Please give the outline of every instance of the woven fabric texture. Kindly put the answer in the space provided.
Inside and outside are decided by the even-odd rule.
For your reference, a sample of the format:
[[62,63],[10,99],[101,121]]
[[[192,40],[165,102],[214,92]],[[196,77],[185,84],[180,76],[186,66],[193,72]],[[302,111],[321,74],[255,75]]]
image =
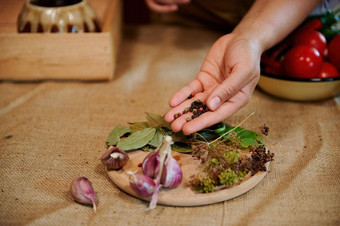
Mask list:
[[[106,150],[105,140],[108,134],[116,125],[145,120],[145,112],[163,114],[169,109],[168,102],[170,96],[194,78],[210,46],[221,35],[216,32],[200,29],[155,25],[136,27],[126,27],[120,48],[115,79],[109,82],[48,81],[31,83],[27,82],[16,83],[5,81],[0,83],[0,225],[340,225],[340,138],[340,107],[335,98],[318,102],[293,102],[277,99],[257,90],[248,105],[225,122],[236,125],[252,112],[257,113],[243,125],[247,128],[254,129],[265,122],[270,126],[270,132],[266,140],[268,148],[275,153],[275,161],[271,164],[269,173],[255,188],[243,195],[231,200],[210,205],[195,207],[175,207],[159,205],[153,211],[147,211],[148,203],[135,198],[118,189],[111,181],[99,159]],[[78,176],[85,176],[91,180],[99,200],[97,214],[89,207],[76,203],[70,198],[69,189],[71,181]]]

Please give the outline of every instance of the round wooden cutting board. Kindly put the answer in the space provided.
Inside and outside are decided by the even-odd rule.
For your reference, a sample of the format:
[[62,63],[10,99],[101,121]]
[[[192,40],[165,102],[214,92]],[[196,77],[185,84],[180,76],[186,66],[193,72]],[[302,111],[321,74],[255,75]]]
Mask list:
[[[192,190],[189,182],[192,175],[196,174],[200,166],[200,161],[194,160],[190,154],[183,154],[176,152],[172,152],[172,157],[178,156],[177,158],[183,172],[183,178],[181,183],[176,189],[161,189],[158,198],[158,204],[174,206],[195,206],[211,204],[228,200],[234,198],[243,194],[255,187],[265,176],[267,172],[259,172],[253,176],[246,178],[238,185],[222,189],[209,193],[200,193]],[[138,166],[143,160],[148,153],[149,152],[137,151],[129,154],[130,159],[123,169],[117,171],[115,170],[109,170],[108,175],[115,185],[119,187],[120,189],[137,198],[150,201],[152,197],[145,198],[138,195],[134,192],[130,186],[127,172],[130,171],[142,174],[142,169]],[[268,170],[269,165],[269,161],[266,165]]]

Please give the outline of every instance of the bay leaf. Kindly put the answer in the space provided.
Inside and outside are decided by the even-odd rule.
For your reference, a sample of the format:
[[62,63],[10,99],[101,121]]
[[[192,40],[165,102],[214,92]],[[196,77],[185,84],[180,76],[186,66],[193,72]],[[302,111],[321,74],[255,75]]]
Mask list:
[[153,138],[148,144],[154,147],[158,147],[163,143],[164,137],[164,136],[161,131],[157,129],[157,130]]
[[147,152],[151,152],[155,150],[155,148],[151,146],[147,145],[144,146],[140,149]]
[[173,134],[171,135],[173,139],[174,142],[188,143],[189,139],[182,131],[178,131],[180,132],[171,133]]
[[191,146],[180,142],[177,142],[173,144],[172,149],[172,150],[182,153],[191,153],[192,151]]
[[134,123],[129,123],[131,131],[131,133],[134,133],[140,130],[142,130],[146,128],[149,128],[149,123],[147,122],[136,122]]
[[160,115],[152,113],[146,113],[147,115],[147,117],[146,117],[148,121],[150,127],[164,127],[171,130],[171,125],[165,121],[163,117]]
[[144,129],[133,133],[125,139],[118,142],[117,147],[118,147],[126,151],[129,150],[137,149],[141,148],[150,142],[153,138],[155,134],[156,130],[155,128],[146,128]]
[[119,123],[109,134],[106,140],[107,145],[112,146],[112,145],[116,145],[120,140],[120,136],[121,137],[126,134],[130,132],[130,127],[122,127]]

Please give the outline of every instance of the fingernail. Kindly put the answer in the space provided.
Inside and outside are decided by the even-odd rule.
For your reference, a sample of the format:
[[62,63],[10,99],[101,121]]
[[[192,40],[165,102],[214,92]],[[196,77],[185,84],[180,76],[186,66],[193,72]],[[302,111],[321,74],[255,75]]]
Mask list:
[[220,97],[217,96],[215,97],[211,100],[209,104],[212,111],[213,110],[214,110],[218,108],[221,102],[221,101]]

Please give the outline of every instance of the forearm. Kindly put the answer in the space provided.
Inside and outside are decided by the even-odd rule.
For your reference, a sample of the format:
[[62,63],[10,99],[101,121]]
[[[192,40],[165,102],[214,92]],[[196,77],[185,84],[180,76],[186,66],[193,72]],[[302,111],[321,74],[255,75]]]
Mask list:
[[257,0],[246,15],[234,30],[233,33],[237,34],[247,39],[251,40],[256,43],[263,52],[279,42],[297,27],[322,0]]

